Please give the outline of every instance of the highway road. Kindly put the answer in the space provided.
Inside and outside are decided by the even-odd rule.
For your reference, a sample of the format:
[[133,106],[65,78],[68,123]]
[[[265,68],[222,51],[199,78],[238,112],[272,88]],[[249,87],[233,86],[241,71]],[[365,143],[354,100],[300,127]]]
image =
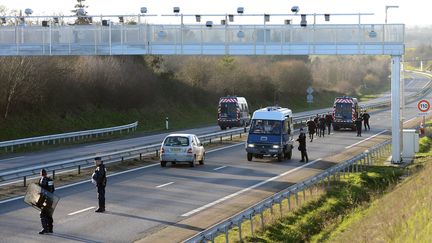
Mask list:
[[[11,155],[0,160],[0,171],[9,170],[32,165],[45,164],[62,161],[69,159],[76,158],[103,153],[116,151],[148,144],[160,143],[168,133],[163,133],[147,136],[117,140],[106,142],[102,142],[65,147],[58,149],[50,149],[43,151],[30,153],[16,154]],[[417,92],[430,82],[430,79],[425,78],[419,74],[409,73],[405,79],[406,95]],[[201,128],[184,130],[179,132],[190,133],[201,135],[220,131],[219,126],[210,126]],[[313,115],[326,109],[296,113],[295,116]],[[361,103],[364,104],[389,99],[389,94],[384,94],[378,98],[367,102]]]
[[[371,118],[371,131],[364,132],[362,137],[356,137],[355,133],[348,131],[337,132],[324,138],[318,138],[308,145],[310,164],[299,163],[299,154],[296,150],[291,161],[279,162],[267,158],[260,160],[256,159],[252,162],[247,162],[244,145],[240,144],[208,153],[206,165],[193,168],[179,165],[162,168],[156,163],[152,165],[128,172],[110,176],[108,180],[107,195],[107,213],[97,214],[92,211],[97,203],[95,187],[88,181],[60,189],[56,192],[62,197],[54,215],[54,235],[37,235],[40,225],[38,212],[24,204],[21,199],[0,203],[0,242],[33,242],[37,241],[50,242],[129,242],[140,239],[149,242],[176,242],[213,224],[227,216],[224,212],[237,212],[246,206],[250,206],[271,194],[313,175],[335,164],[329,158],[335,155],[353,151],[363,151],[372,144],[388,138],[390,133],[390,110],[376,112]],[[406,106],[406,119],[412,119],[418,114],[416,104],[412,103]],[[169,228],[179,231],[169,235],[163,232]],[[426,81],[419,78],[414,83],[420,85]]]

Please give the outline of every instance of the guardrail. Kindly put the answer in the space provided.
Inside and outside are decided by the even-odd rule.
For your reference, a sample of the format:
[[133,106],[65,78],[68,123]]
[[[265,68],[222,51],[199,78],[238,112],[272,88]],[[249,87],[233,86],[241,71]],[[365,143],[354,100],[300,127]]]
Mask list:
[[[275,213],[274,207],[279,208],[279,215],[283,216],[284,211],[291,211],[291,197],[295,197],[295,206],[298,207],[301,201],[305,202],[307,190],[312,195],[313,191],[313,187],[317,188],[318,185],[330,185],[331,181],[340,181],[342,175],[344,178],[352,172],[357,172],[365,170],[369,165],[373,165],[375,159],[389,155],[391,152],[391,140],[388,140],[374,146],[362,153],[354,157],[328,169],[304,181],[291,186],[284,190],[225,220],[199,233],[185,241],[187,243],[198,243],[210,241],[214,242],[215,238],[221,234],[225,234],[225,241],[228,242],[228,232],[234,228],[238,231],[238,238],[240,242],[243,242],[242,224],[249,219],[250,223],[250,232],[253,237],[256,227],[254,223],[254,217],[259,216],[262,230],[265,226],[264,213],[269,211],[273,217]],[[284,210],[282,206],[285,201],[288,207]],[[299,200],[299,194],[303,194],[303,200]]]
[[[26,186],[27,177],[38,175],[41,169],[43,168],[52,173],[53,180],[55,177],[55,171],[70,169],[76,167],[79,174],[82,167],[91,165],[93,162],[94,155],[90,155],[84,157],[46,164],[42,164],[30,167],[17,168],[0,172],[0,182],[23,178],[23,185]],[[102,154],[98,155],[105,159],[105,163],[112,163],[137,158],[141,159],[144,154],[155,152],[156,157],[160,148],[160,143],[155,144],[149,144],[134,148]],[[239,128],[226,131],[222,131],[210,134],[198,136],[201,141],[211,143],[217,139],[222,141],[224,137],[230,137],[231,140],[233,136],[237,135],[241,136],[247,132],[248,128]],[[300,117],[294,117],[294,123],[300,126],[310,119],[311,115],[304,115]],[[320,115],[328,113],[326,112],[317,113]]]
[[106,134],[113,134],[114,132],[118,132],[122,133],[124,131],[128,132],[135,131],[138,125],[138,121],[130,124],[119,126],[107,128],[97,129],[82,131],[59,134],[50,135],[34,137],[14,140],[0,142],[0,148],[4,148],[6,152],[11,151],[12,153],[15,146],[25,146],[29,145],[30,146],[34,144],[39,144],[43,145],[46,143],[50,143],[54,144],[64,142],[69,142],[87,138],[102,136]]
[[[88,166],[93,163],[94,154],[85,157],[47,164],[42,164],[30,167],[20,168],[0,172],[0,182],[23,178],[25,187],[27,177],[39,174],[40,169],[44,168],[48,171],[52,172],[55,178],[55,171],[69,169],[77,167],[79,174],[82,166]],[[141,160],[143,154],[154,152],[157,157],[160,146],[160,142],[156,144],[149,144],[134,148],[102,154],[99,155],[105,160],[105,163],[110,163],[122,161],[135,158],[140,158]],[[208,142],[210,143],[216,139],[222,140],[225,137],[232,137],[236,135],[241,136],[247,132],[247,128],[239,128],[226,131],[222,131],[210,134],[198,136],[202,142]],[[317,113],[312,113],[310,114],[294,117],[293,121],[297,126],[301,126],[309,119]],[[386,101],[377,102],[369,104],[364,104],[363,107],[369,109],[381,107],[389,105],[390,101],[384,100]],[[408,99],[413,99],[430,91],[432,87],[432,82],[429,82],[428,86],[422,90],[409,96]],[[326,114],[330,109],[319,112],[318,115]]]
[[[24,186],[26,186],[28,177],[38,175],[41,169],[43,168],[52,173],[53,180],[55,176],[56,171],[65,170],[75,168],[77,168],[78,174],[81,172],[81,168],[88,166],[94,163],[94,155],[84,157],[46,164],[42,164],[30,167],[24,167],[0,172],[0,182],[8,181],[23,178]],[[153,153],[157,156],[159,155],[160,143],[157,144],[147,145],[120,151],[113,152],[97,155],[104,159],[105,163],[111,163],[123,161],[137,158],[141,159],[143,155]],[[235,129],[228,131],[222,131],[206,135],[198,136],[202,143],[211,143],[217,140],[221,141],[225,138],[233,139],[234,136],[241,136],[248,131],[243,128]]]

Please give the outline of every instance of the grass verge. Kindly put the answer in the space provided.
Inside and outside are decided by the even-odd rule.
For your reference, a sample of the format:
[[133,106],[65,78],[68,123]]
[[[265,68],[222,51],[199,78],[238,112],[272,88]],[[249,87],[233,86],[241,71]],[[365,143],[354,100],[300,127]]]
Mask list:
[[[349,218],[333,232],[327,242],[431,242],[432,238],[432,190],[430,189],[432,185],[432,180],[431,176],[432,170],[432,153],[430,149],[422,153],[418,153],[414,164],[410,166],[409,171],[411,175],[393,190],[366,207],[351,214]],[[428,140],[428,144],[432,141],[429,137],[421,140]]]
[[284,217],[255,236],[247,238],[247,242],[320,242],[326,240],[339,223],[343,221],[346,215],[353,211],[354,208],[360,207],[378,195],[380,195],[396,184],[399,178],[403,173],[402,169],[393,167],[377,166],[370,166],[367,172],[357,173],[353,173],[349,177],[338,182],[332,183],[325,191],[322,196],[316,200],[309,202],[299,209],[289,213],[288,216]]
[[[421,141],[421,146],[422,153],[418,153],[415,162],[404,168],[392,166],[385,166],[382,160],[373,166],[369,166],[366,171],[358,173],[352,173],[346,178],[327,184],[319,184],[310,190],[310,194],[304,192],[296,197],[292,196],[287,200],[283,201],[280,207],[276,205],[270,210],[264,211],[263,215],[258,215],[251,219],[243,222],[242,227],[243,242],[430,242],[432,238],[432,189],[432,179],[430,175],[432,171],[432,153],[431,149],[432,139],[424,136]],[[239,227],[230,230],[229,237],[229,242],[239,242]],[[215,242],[225,242],[225,235],[220,235]],[[253,235],[250,232],[252,227],[260,230]],[[284,215],[282,209],[286,210]]]

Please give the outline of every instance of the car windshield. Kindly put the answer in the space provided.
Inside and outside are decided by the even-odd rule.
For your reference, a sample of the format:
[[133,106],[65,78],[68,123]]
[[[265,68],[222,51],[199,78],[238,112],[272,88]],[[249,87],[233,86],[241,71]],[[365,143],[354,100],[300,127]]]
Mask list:
[[251,124],[250,133],[257,134],[277,135],[281,134],[282,129],[282,123],[281,121],[273,120],[268,120],[254,119]]
[[167,137],[164,143],[164,146],[189,146],[189,139],[187,137],[175,136],[170,136],[172,137]]

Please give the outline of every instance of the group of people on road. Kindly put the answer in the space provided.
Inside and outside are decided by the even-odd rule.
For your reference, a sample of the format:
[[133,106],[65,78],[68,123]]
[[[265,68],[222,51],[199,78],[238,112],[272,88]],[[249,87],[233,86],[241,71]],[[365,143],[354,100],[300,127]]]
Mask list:
[[[326,132],[327,127],[327,134],[330,135],[331,133],[331,128],[333,121],[333,116],[329,113],[325,115],[321,115],[317,114],[314,118],[312,118],[306,123],[308,130],[310,142],[313,142],[315,132],[320,137],[324,137]],[[300,127],[300,133],[298,139],[299,145],[298,149],[301,153],[301,158],[300,162],[309,162],[306,147],[306,135],[304,129]],[[360,114],[355,121],[357,132],[357,136],[361,136],[362,127],[362,123],[364,123],[364,127],[365,131],[370,129],[369,121],[370,117],[366,110]]]
[[366,109],[364,112],[360,113],[360,115],[356,118],[355,123],[357,132],[357,136],[360,137],[361,137],[362,130],[362,126],[364,123],[364,129],[365,131],[370,130],[370,127],[369,122],[370,116],[367,112]]
[[[98,199],[98,208],[94,212],[101,213],[105,211],[105,189],[107,182],[106,173],[106,169],[101,157],[95,157],[95,165],[96,167],[91,177],[92,183],[97,187]],[[40,215],[42,227],[43,229],[38,234],[46,234],[53,233],[53,219],[52,215],[53,211],[50,204],[43,202],[41,208]],[[53,180],[47,176],[47,173],[45,169],[43,169],[39,172],[41,177],[38,184],[41,188],[51,193],[55,192],[54,184]],[[41,198],[46,201],[51,199],[45,198]]]
[[[319,137],[325,137],[326,127],[328,131],[328,135],[330,135],[331,125],[333,122],[333,117],[329,112],[328,114],[320,116],[317,113],[316,117],[312,118],[306,123],[308,130],[310,142],[312,142],[314,138],[314,133],[318,134]],[[306,134],[303,128],[300,128],[300,132],[299,136],[297,140],[299,142],[299,146],[298,149],[301,153],[301,158],[300,162],[309,162],[306,146]]]
[[324,137],[326,132],[326,128],[327,128],[328,134],[329,136],[331,131],[331,126],[333,122],[333,117],[329,112],[328,114],[320,116],[317,113],[316,117],[312,118],[306,123],[308,130],[310,142],[312,142],[314,138],[314,134],[316,133],[320,137]]

